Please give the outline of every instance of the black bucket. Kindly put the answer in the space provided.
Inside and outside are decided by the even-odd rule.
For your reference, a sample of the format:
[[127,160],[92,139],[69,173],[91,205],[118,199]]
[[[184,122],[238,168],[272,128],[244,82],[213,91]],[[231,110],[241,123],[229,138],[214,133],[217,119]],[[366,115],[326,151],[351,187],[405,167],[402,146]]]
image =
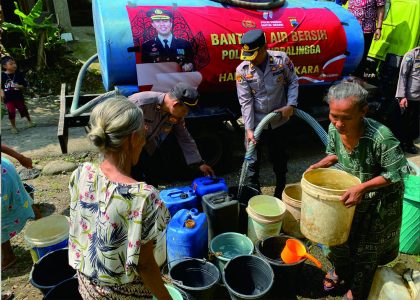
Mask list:
[[69,265],[68,256],[68,248],[64,248],[49,253],[44,256],[38,261],[33,266],[30,275],[30,281],[33,286],[41,290],[41,292],[45,295],[53,288],[65,280],[72,278],[77,272]]
[[292,237],[284,235],[268,237],[263,240],[258,240],[255,246],[256,253],[271,265],[274,272],[275,278],[273,288],[273,293],[278,292],[291,295],[296,293],[298,276],[301,271],[306,259],[304,259],[296,263],[290,264],[286,264],[282,261],[280,256],[282,251],[285,246],[287,239],[296,239]]
[[268,294],[273,284],[274,278],[274,274],[270,265],[263,259],[257,256],[251,255],[241,255],[243,256],[238,256],[232,259],[227,263],[223,272],[223,281],[227,288],[232,299],[261,299]]
[[215,299],[214,296],[220,277],[220,273],[217,267],[213,264],[205,260],[192,258],[190,259],[185,259],[179,262],[169,270],[169,275],[172,280],[174,285],[186,292],[189,300]]
[[246,209],[247,208],[249,199],[253,197],[261,194],[261,192],[254,188],[247,186],[243,186],[241,192],[240,199],[237,199],[238,191],[238,186],[234,186],[229,188],[229,194],[231,195],[232,199],[238,200],[239,202],[240,209],[239,210],[239,228],[238,232],[245,234],[247,234],[248,216]]
[[53,288],[44,296],[43,300],[83,300],[78,290],[78,278],[74,277],[64,281],[57,285]]

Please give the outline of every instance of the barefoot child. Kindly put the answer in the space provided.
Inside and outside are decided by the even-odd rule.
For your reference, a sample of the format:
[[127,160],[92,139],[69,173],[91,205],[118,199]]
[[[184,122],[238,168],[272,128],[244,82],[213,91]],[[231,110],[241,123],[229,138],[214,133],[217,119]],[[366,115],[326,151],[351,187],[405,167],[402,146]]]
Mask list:
[[28,84],[21,72],[17,71],[17,67],[16,63],[12,57],[8,56],[4,56],[1,60],[2,71],[1,78],[1,87],[4,92],[4,102],[7,109],[10,122],[12,127],[11,132],[14,133],[18,133],[15,120],[16,114],[16,109],[18,110],[22,118],[26,117],[28,121],[28,127],[34,127],[35,125],[31,120],[27,107],[26,107],[22,91]]

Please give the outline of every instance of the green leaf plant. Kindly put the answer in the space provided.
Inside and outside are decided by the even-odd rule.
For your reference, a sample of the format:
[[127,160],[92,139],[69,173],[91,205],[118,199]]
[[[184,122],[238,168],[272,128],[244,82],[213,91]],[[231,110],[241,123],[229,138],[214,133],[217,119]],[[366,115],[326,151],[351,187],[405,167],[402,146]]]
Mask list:
[[53,15],[46,16],[43,10],[43,0],[38,0],[28,15],[21,11],[17,2],[14,2],[16,8],[13,12],[20,18],[21,24],[16,24],[5,22],[2,25],[3,29],[10,32],[17,32],[23,39],[20,48],[14,48],[13,52],[22,54],[26,60],[35,57],[36,57],[37,65],[36,63],[37,70],[47,67],[47,59],[45,50],[52,51],[66,42],[60,38],[60,28],[51,21]]

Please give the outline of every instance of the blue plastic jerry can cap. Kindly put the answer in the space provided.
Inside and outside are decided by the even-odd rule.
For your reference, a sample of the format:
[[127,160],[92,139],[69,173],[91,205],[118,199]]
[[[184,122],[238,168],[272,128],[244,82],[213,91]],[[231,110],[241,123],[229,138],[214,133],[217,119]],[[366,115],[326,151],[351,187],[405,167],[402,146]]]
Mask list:
[[199,214],[198,209],[194,208],[190,209],[188,214],[191,216],[197,216]]

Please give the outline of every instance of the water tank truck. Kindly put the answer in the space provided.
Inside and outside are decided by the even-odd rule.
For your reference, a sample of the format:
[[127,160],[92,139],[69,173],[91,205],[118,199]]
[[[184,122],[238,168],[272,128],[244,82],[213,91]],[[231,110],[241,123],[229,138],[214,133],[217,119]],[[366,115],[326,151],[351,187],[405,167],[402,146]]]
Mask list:
[[[230,120],[234,124],[240,114],[235,85],[235,68],[239,65],[240,45],[241,36],[250,29],[259,28],[265,32],[269,49],[285,51],[292,60],[299,78],[300,90],[299,106],[315,106],[323,97],[314,97],[312,91],[317,89],[324,91],[330,85],[355,69],[360,61],[363,53],[363,32],[357,20],[350,12],[333,2],[304,0],[288,0],[280,7],[265,9],[251,9],[233,6],[207,0],[157,0],[153,2],[141,0],[119,1],[92,0],[95,37],[104,87],[108,91],[116,90],[127,96],[139,91],[149,90],[166,92],[176,83],[180,81],[188,82],[197,87],[200,94],[200,110],[189,115],[188,126],[205,158],[209,161],[220,160],[220,156],[228,152],[229,139],[225,140],[224,126],[222,121]],[[152,17],[168,19],[174,40],[183,40],[183,45],[173,50],[175,54],[171,57],[161,56],[156,30],[152,23]],[[60,144],[66,146],[66,123],[76,126],[83,126],[87,124],[87,114],[73,116],[66,107],[63,114]],[[190,67],[186,72],[183,66],[188,63]],[[307,96],[306,90],[311,91],[311,97]],[[68,103],[61,106],[68,107]]]
[[[229,6],[208,0],[184,1],[157,0],[152,6],[149,1],[140,0],[128,1],[115,1],[93,0],[93,17],[96,41],[104,86],[107,91],[116,88],[127,94],[147,89],[167,91],[167,86],[180,80],[189,81],[198,86],[201,95],[235,92],[235,68],[239,64],[240,40],[243,33],[256,27],[265,30],[269,49],[285,51],[294,63],[301,85],[321,85],[330,84],[355,69],[360,61],[363,53],[363,32],[355,17],[345,9],[331,2],[300,0],[289,0],[281,7],[268,10],[253,10]],[[171,11],[172,16],[171,20],[173,37],[185,40],[192,48],[193,72],[180,72],[179,66],[170,61],[159,61],[159,54],[152,64],[149,59],[145,59],[145,51],[159,53],[159,47],[149,48],[141,47],[157,36],[148,13],[152,9]],[[181,52],[179,56],[183,56],[182,49],[176,49]]]

